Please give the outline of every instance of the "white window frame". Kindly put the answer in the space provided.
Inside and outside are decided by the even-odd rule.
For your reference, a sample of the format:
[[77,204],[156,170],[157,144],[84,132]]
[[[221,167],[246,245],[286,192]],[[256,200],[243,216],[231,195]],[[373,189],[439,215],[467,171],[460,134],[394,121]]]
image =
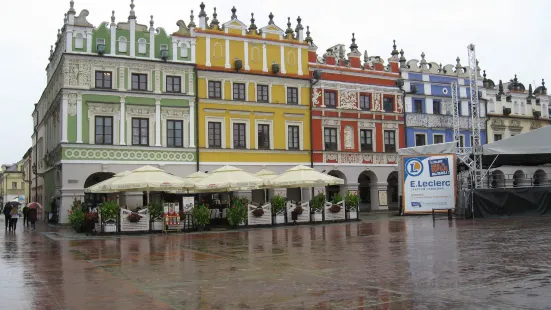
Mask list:
[[[103,106],[108,105],[101,103],[88,103],[89,110],[88,111],[89,135],[89,144],[95,145],[95,128],[96,130],[95,121],[95,116],[108,117],[112,117],[113,121],[113,141],[112,146],[120,145],[120,137],[119,133],[120,125],[120,114],[117,107],[114,112],[105,112],[93,113],[90,109],[90,107],[97,106]],[[105,145],[107,147],[111,145]]]
[[142,90],[136,90],[132,89],[132,74],[146,74],[147,76],[147,90],[145,91],[151,91],[153,90],[152,79],[153,71],[149,70],[143,70],[130,68],[129,67],[127,80],[128,84],[128,90],[133,91],[144,91]]
[[209,122],[220,122],[221,124],[221,149],[225,149],[226,147],[226,119],[223,117],[214,117],[208,116],[206,117],[205,118],[205,148],[209,149],[209,137],[208,126]]
[[[167,93],[167,82],[166,81],[167,76],[171,76],[180,77],[181,86],[180,93],[182,93],[186,94],[190,91],[186,88],[187,85],[185,77],[185,73],[180,72],[176,71],[161,71],[161,77],[163,86],[162,91],[162,92]],[[169,94],[177,94],[175,93],[168,93]]]
[[441,143],[445,143],[446,141],[445,134],[439,133],[433,133],[432,136],[433,140],[433,144],[436,144],[434,140],[436,139],[433,139],[437,136],[442,136],[443,139],[442,140],[443,142]]
[[137,40],[138,49],[138,54],[145,55],[147,54],[147,41],[145,38],[141,38]]
[[[146,147],[142,145],[132,145],[132,119],[135,118],[148,119],[148,127],[149,125],[148,132],[148,146],[155,146],[156,140],[155,142],[156,134],[155,136],[156,124],[156,113],[151,113],[148,115],[142,115],[130,114],[127,110],[126,119],[126,139],[127,143],[126,144],[130,146]],[[153,106],[152,109],[156,109]]]
[[[225,97],[225,92],[224,94],[225,88],[224,90],[226,80],[222,79],[212,78],[205,78],[206,84],[206,99],[215,100],[226,100]],[[210,98],[209,95],[209,82],[211,81],[216,82],[220,82],[221,84],[221,97],[219,98]],[[232,99],[233,97],[233,88],[232,90]]]
[[[301,121],[286,121],[285,124],[285,149],[289,151],[289,143],[288,145],[289,139],[289,131],[288,133],[289,126],[298,126],[299,128],[299,151],[303,151],[304,149],[304,141],[303,122]],[[295,150],[290,150],[293,151],[297,151]]]
[[[274,129],[273,120],[255,120],[255,149],[259,150],[258,145],[258,125],[269,125],[270,131],[270,150],[274,150]],[[260,150],[265,150],[263,149],[262,149]]]
[[230,121],[230,148],[234,150],[234,144],[233,127],[235,123],[239,124],[244,123],[245,125],[246,134],[245,136],[246,144],[245,149],[250,149],[250,121],[249,119],[235,118],[231,118]]
[[118,71],[116,67],[106,66],[93,66],[91,69],[91,81],[93,81],[92,88],[95,88],[95,77],[96,71],[104,71],[111,72],[112,74],[111,78],[112,86],[111,84],[111,89],[118,89],[118,77],[119,79]]
[[332,128],[337,130],[337,151],[341,151],[340,129],[340,124],[337,126],[323,126],[322,131],[322,142],[323,150],[325,151],[332,152],[325,149],[325,129],[328,128]]
[[460,139],[459,143],[460,141],[461,143],[461,139],[462,137],[463,144],[462,146],[460,142],[458,146],[461,147],[466,147],[465,142],[465,136],[464,134],[460,134],[458,135]]
[[[187,112],[183,117],[171,116],[167,116],[162,112],[168,109],[175,109],[173,108],[165,108],[161,107],[161,144],[163,147],[167,147],[167,135],[168,131],[167,122],[168,120],[183,121],[183,127],[182,129],[183,133],[183,148],[189,148],[189,128],[190,124],[189,115]],[[181,148],[176,147],[177,150]]]
[[258,102],[258,91],[258,86],[268,86],[268,102],[259,102],[260,103],[272,103],[272,83],[255,83],[255,102]]
[[382,134],[382,139],[383,153],[386,153],[386,147],[384,139],[384,135],[385,131],[390,131],[394,132],[394,139],[396,152],[398,151],[399,147],[398,148],[399,142],[399,136],[396,129],[384,129],[383,127]]
[[102,44],[106,45],[105,44],[105,38],[97,38],[96,41],[96,47],[97,49],[97,45]]
[[168,45],[169,44],[160,44],[160,50],[167,50],[167,51],[169,50]]
[[126,37],[122,36],[118,38],[117,43],[118,46],[117,47],[118,52],[123,53],[127,53],[128,51],[128,40]]
[[180,42],[180,47],[179,45],[180,52],[179,54],[180,58],[188,58],[190,53],[189,54],[189,49],[190,45],[186,42]]
[[414,134],[414,138],[415,146],[417,146],[416,142],[417,135],[423,135],[425,139],[425,144],[423,145],[428,145],[428,138],[427,133],[420,132],[422,133],[417,132],[415,133]]
[[244,84],[245,86],[245,100],[243,101],[248,101],[249,97],[248,90],[249,86],[249,82],[244,81],[240,80],[230,80],[231,95],[231,99],[232,101],[235,100],[234,95],[234,88],[233,90],[234,84]]
[[376,128],[374,127],[372,128],[358,127],[357,134],[357,138],[358,152],[362,153],[361,144],[361,130],[367,130],[371,131],[372,143],[372,151],[370,152],[376,152],[376,140],[377,142],[376,135]]
[[80,49],[78,50],[84,49],[84,34],[80,32],[76,32],[75,35],[75,49]]

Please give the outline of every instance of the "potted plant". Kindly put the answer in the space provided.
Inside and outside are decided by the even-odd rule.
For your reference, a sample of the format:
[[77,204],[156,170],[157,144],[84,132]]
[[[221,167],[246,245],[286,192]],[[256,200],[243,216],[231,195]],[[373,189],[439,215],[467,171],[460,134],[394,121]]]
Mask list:
[[136,223],[140,221],[142,217],[142,216],[135,212],[131,212],[127,217],[128,220],[132,223]]
[[162,217],[163,207],[163,202],[153,202],[149,204],[148,209],[150,216],[150,229],[153,231],[159,231],[163,230],[163,221]]
[[332,205],[329,209],[330,212],[333,213],[338,213],[340,212],[342,208],[339,204],[340,203],[343,201],[342,197],[340,193],[338,193],[332,197]]
[[321,192],[316,195],[313,198],[311,202],[311,214],[310,218],[312,222],[320,222],[323,220],[322,211],[325,204],[325,194]]
[[227,211],[227,219],[230,227],[235,228],[241,224],[246,220],[247,216],[247,206],[248,200],[243,197],[233,199],[232,203],[230,207]]
[[356,194],[348,191],[345,197],[345,202],[346,218],[347,220],[358,219],[358,206],[360,201],[360,197]]
[[286,198],[278,194],[278,195],[273,196],[270,200],[271,205],[273,214],[273,224],[284,224],[285,222],[285,217],[284,215],[286,202]]
[[69,216],[69,221],[71,225],[71,226],[75,231],[79,233],[82,232],[84,223],[85,223],[85,214],[82,208],[82,204],[80,200],[74,199],[70,210],[68,210]]
[[253,216],[258,217],[262,217],[264,214],[264,210],[261,208],[257,208],[252,211]]
[[102,203],[100,207],[99,207],[101,219],[102,220],[103,232],[117,232],[117,218],[121,209],[115,200],[110,200]]
[[198,205],[193,208],[192,213],[194,219],[194,223],[197,228],[199,231],[203,231],[205,229],[206,225],[210,223],[210,211],[206,206],[206,205],[202,203],[202,204]]

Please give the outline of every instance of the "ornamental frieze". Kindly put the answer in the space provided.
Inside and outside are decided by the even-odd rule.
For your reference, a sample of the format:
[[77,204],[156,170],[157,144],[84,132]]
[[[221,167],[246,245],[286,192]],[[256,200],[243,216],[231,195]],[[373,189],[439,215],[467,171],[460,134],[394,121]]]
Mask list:
[[338,126],[340,125],[340,121],[336,119],[323,119],[323,125],[334,126]]
[[107,104],[97,104],[89,103],[88,105],[88,109],[90,113],[95,114],[99,114],[103,113],[110,114],[115,113],[119,111],[119,105]]
[[348,91],[341,91],[340,96],[339,95],[340,99],[339,107],[343,109],[357,109],[357,100],[358,102],[357,94],[356,92]]
[[356,164],[360,165],[367,164],[397,164],[398,156],[394,154],[368,153],[347,153],[343,152],[339,153],[328,152],[323,152],[323,163],[346,164]]
[[191,162],[195,161],[195,153],[182,151],[156,150],[123,149],[106,147],[101,149],[89,148],[63,148],[62,158],[65,160],[89,160],[102,161],[109,160],[132,161],[183,162]]
[[162,108],[161,111],[161,115],[163,118],[176,117],[181,118],[185,118],[189,116],[189,113],[187,109],[182,109],[166,108]]
[[134,115],[144,116],[153,115],[155,114],[155,108],[149,107],[128,107],[127,110],[127,114]]
[[[408,113],[406,119],[406,125],[409,127],[415,127],[438,128],[453,128],[453,117],[449,115],[419,114],[420,113]],[[470,117],[459,117],[459,127],[462,129],[470,129]],[[480,122],[480,128],[485,128],[485,119],[481,117]]]

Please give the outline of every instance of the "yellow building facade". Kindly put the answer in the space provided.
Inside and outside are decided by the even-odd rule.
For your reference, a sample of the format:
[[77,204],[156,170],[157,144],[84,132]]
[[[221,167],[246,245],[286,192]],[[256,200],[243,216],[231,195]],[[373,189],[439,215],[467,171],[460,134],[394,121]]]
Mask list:
[[304,30],[299,17],[293,30],[289,18],[286,31],[275,25],[272,13],[268,25],[261,28],[255,25],[254,15],[248,26],[238,19],[234,7],[230,21],[223,23],[218,22],[216,10],[209,19],[202,3],[199,18],[199,25],[190,29],[196,39],[196,54],[198,90],[198,138],[200,171],[211,171],[227,164],[236,166],[253,173],[265,168],[279,173],[297,164],[310,165],[310,84],[308,65],[308,45],[304,40]]

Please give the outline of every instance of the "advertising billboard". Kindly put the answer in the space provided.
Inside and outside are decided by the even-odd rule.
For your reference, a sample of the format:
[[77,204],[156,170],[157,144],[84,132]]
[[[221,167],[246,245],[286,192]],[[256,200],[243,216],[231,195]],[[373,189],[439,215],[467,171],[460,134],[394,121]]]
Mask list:
[[456,189],[455,184],[456,177],[455,172],[455,154],[441,154],[439,155],[407,156],[402,156],[401,163],[403,186],[403,213],[432,213],[432,209],[446,209],[455,208],[455,193]]

